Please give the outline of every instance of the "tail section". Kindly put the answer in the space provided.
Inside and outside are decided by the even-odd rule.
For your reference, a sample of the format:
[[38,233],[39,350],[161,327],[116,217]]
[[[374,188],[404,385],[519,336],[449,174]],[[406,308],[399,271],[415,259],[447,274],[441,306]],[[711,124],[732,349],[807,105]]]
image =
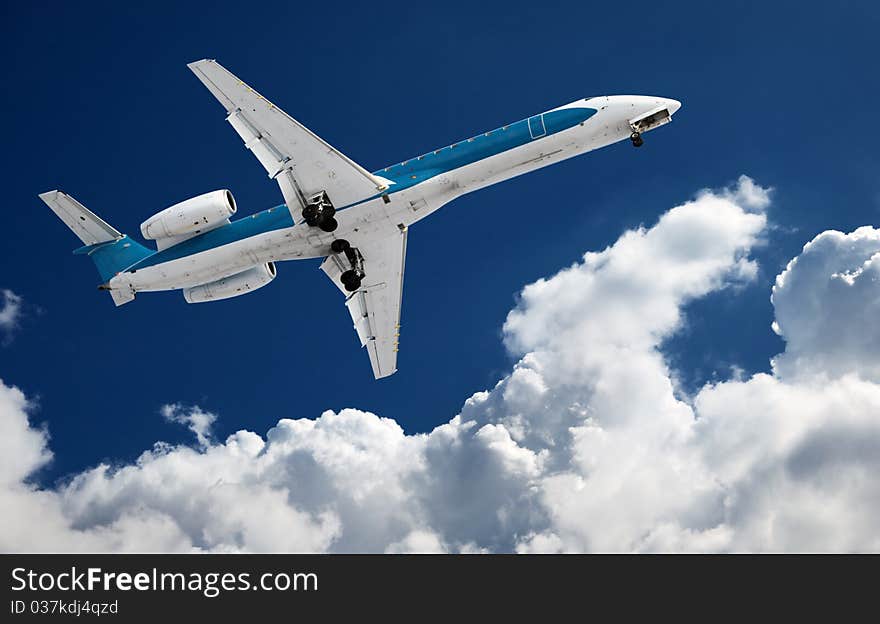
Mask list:
[[105,222],[72,197],[58,190],[54,190],[38,195],[56,214],[81,240],[87,246],[113,241],[123,236],[120,232]]
[[154,252],[141,245],[126,235],[120,235],[120,238],[110,241],[84,246],[74,250],[74,254],[84,254],[89,256],[95,264],[101,278],[106,284],[117,274],[125,270]]
[[[154,252],[116,230],[72,197],[58,190],[54,190],[38,195],[78,237],[85,244],[73,253],[88,255],[93,261],[105,285],[117,274],[125,270]],[[122,296],[118,292],[110,291],[117,306],[131,300],[133,295]]]

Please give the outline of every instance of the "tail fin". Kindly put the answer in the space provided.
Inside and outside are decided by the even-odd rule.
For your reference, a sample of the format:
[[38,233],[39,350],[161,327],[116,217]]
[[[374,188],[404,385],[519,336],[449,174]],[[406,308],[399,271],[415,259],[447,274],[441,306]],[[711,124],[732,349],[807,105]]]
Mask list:
[[[54,190],[38,195],[55,213],[83,242],[84,246],[74,251],[75,254],[87,254],[93,261],[105,285],[116,274],[125,270],[154,252],[119,232],[85,207],[72,197],[58,190]],[[114,294],[114,301],[118,300]]]

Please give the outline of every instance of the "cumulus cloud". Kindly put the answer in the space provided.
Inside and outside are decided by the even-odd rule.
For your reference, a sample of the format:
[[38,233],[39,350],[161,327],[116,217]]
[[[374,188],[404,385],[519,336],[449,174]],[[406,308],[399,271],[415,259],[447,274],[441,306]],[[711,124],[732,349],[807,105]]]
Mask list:
[[172,520],[147,507],[134,511],[121,513],[112,525],[91,526],[84,530],[76,529],[74,520],[64,511],[64,502],[58,491],[41,489],[29,483],[27,479],[49,462],[53,456],[48,448],[48,433],[43,429],[33,427],[28,420],[28,413],[33,407],[20,390],[0,382],[0,507],[5,511],[0,516],[0,548],[3,552],[18,551],[179,551],[190,547],[187,538]]
[[191,431],[195,434],[199,445],[204,448],[208,447],[211,441],[211,427],[218,417],[214,414],[206,411],[197,406],[192,406],[188,408],[179,403],[165,404],[160,409],[161,414],[165,420],[186,426]]
[[390,554],[442,554],[447,552],[437,535],[433,532],[421,530],[414,530],[406,536],[403,540],[391,544],[386,548],[385,553]]
[[867,322],[880,294],[875,276],[878,230],[820,234],[783,272],[772,291],[778,330],[788,344],[774,362],[773,374],[738,375],[686,397],[678,394],[661,346],[685,321],[682,310],[689,301],[755,276],[750,252],[764,235],[770,192],[743,176],[731,188],[700,192],[695,199],[669,210],[651,227],[625,232],[615,244],[523,289],[504,325],[504,343],[520,359],[493,388],[468,398],[457,416],[427,434],[406,435],[395,421],[354,409],[325,412],[316,419],[282,420],[264,436],[241,430],[220,443],[210,437],[213,414],[175,404],[163,407],[165,417],[188,426],[198,436],[198,448],[158,443],[130,465],[94,467],[51,489],[37,488],[27,479],[50,459],[46,432],[28,423],[29,403],[17,389],[0,385],[0,462],[3,508],[14,511],[0,516],[0,550],[154,550],[438,552],[729,551],[879,550],[880,488],[873,477],[880,464],[880,386],[875,328]]
[[803,247],[802,253],[790,262],[785,270],[777,277],[772,296],[776,317],[773,328],[787,343],[785,353],[774,359],[774,371],[782,377],[813,374],[835,377],[849,373],[859,374],[874,381],[880,381],[880,297],[877,292],[880,281],[880,231],[871,227],[862,227],[849,234],[833,231],[825,231]]
[[8,289],[0,289],[0,295],[2,295],[2,307],[0,307],[0,330],[4,335],[7,341],[12,338],[13,333],[17,328],[23,312],[23,301],[21,296]]

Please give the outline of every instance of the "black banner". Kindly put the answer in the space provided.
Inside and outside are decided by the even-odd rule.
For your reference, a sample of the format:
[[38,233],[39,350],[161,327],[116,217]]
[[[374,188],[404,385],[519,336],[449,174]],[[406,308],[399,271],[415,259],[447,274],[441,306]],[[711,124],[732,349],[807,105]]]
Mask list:
[[[757,605],[786,605],[786,612],[806,610],[816,617],[826,607],[828,616],[838,620],[871,595],[873,574],[857,565],[858,559],[829,557],[665,556],[367,555],[3,555],[3,623],[42,618],[130,622],[185,617],[214,618],[221,622],[238,618],[259,619],[284,614],[286,619],[348,615],[425,617],[438,615],[471,616],[476,606],[499,616],[532,614],[542,621],[562,609],[590,618],[600,609],[613,608],[619,618],[637,615],[678,616],[711,603],[726,614],[756,615]],[[878,560],[863,558],[862,564]]]

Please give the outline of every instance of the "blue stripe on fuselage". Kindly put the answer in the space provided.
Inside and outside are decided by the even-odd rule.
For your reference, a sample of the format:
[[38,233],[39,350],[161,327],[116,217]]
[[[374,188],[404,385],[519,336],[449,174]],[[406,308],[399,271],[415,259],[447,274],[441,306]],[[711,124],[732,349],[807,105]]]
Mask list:
[[372,173],[396,182],[389,193],[397,192],[439,175],[492,156],[573,127],[587,120],[596,113],[596,109],[584,107],[575,107],[548,112],[543,114],[546,133],[540,137],[533,139],[529,131],[528,120],[523,120],[476,136],[385,168]]
[[136,270],[174,260],[245,239],[259,234],[294,226],[289,210],[282,204],[247,217],[233,221],[227,224],[157,252],[131,267],[129,270]]
[[[546,135],[532,139],[527,120],[519,121],[379,170],[373,174],[389,179],[395,183],[385,194],[391,194],[404,190],[436,176],[571,128],[587,120],[596,113],[596,109],[584,107],[574,107],[543,113]],[[150,255],[131,267],[129,271],[136,270],[175,260],[268,232],[294,226],[288,207],[283,204],[240,219]],[[378,198],[380,193],[338,210]]]

